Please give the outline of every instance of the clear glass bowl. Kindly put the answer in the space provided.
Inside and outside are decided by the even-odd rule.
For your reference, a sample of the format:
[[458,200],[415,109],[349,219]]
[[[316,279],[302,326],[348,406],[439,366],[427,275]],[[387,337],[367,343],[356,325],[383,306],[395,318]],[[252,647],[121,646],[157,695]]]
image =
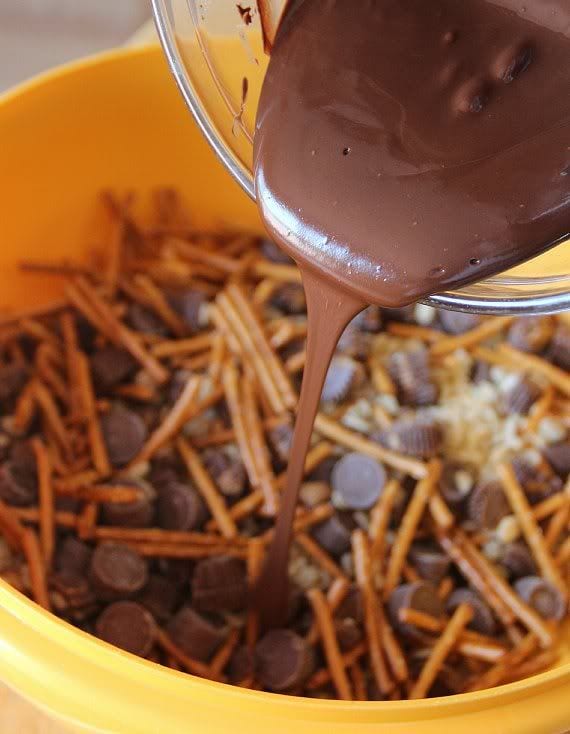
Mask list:
[[[257,0],[152,0],[155,18],[160,38],[176,81],[195,119],[222,162],[247,193],[254,199],[252,172],[253,138],[257,105],[268,61],[264,48]],[[426,302],[431,305],[458,310],[494,314],[519,314],[554,313],[570,309],[570,239],[566,239],[546,253],[507,272],[461,289],[432,296]],[[276,8],[286,0],[263,0]]]

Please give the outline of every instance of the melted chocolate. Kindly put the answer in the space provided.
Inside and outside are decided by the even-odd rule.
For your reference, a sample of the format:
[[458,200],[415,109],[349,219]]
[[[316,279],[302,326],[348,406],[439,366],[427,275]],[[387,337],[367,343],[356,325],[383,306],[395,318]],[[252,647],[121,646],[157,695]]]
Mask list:
[[327,368],[340,334],[351,318],[369,302],[396,308],[437,292],[475,281],[536,255],[570,232],[570,6],[568,0],[493,0],[292,0],[276,39],[258,110],[254,165],[257,202],[270,234],[300,265],[307,294],[309,321],[307,361],[286,487],[273,546],[258,586],[257,603],[263,625],[281,625],[287,600],[287,562],[292,525],[305,456]]

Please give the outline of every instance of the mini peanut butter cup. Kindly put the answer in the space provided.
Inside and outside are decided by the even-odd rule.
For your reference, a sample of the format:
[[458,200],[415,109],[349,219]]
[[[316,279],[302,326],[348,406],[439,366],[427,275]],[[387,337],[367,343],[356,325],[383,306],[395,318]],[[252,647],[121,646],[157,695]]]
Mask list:
[[510,344],[517,349],[524,352],[538,354],[544,351],[548,345],[554,333],[554,326],[551,317],[535,317],[518,318],[511,326],[508,331],[507,338]]
[[158,316],[155,312],[138,303],[130,303],[127,313],[127,322],[135,331],[147,334],[165,337],[169,336],[169,331],[166,325]]
[[443,328],[447,333],[455,335],[462,334],[475,328],[480,323],[481,319],[480,315],[441,309],[439,312],[439,320]]
[[241,560],[231,557],[221,556],[201,560],[196,566],[192,580],[192,603],[196,610],[207,612],[219,612],[224,611],[233,612],[242,611],[246,607],[248,587],[245,564]]
[[535,381],[525,377],[521,377],[513,387],[505,394],[503,402],[504,409],[509,413],[514,414],[526,415],[534,403],[538,400],[542,391]]
[[136,601],[148,610],[158,622],[164,623],[170,619],[180,597],[180,590],[177,584],[166,576],[154,573],[149,576],[148,582],[141,593],[137,596]]
[[477,484],[470,494],[467,507],[468,517],[478,528],[485,529],[492,529],[496,528],[500,520],[511,513],[510,505],[500,482],[496,481],[489,481]]
[[378,499],[386,482],[386,473],[384,467],[372,458],[362,453],[353,452],[344,455],[336,464],[331,474],[332,502],[338,509],[363,510],[370,509]]
[[276,457],[281,463],[286,464],[289,458],[293,437],[293,428],[291,424],[287,423],[283,423],[271,429],[268,433],[269,442],[274,452]]
[[450,595],[447,601],[446,606],[447,612],[451,615],[462,604],[466,604],[470,605],[473,611],[473,617],[468,626],[474,630],[491,637],[497,633],[497,623],[490,608],[480,595],[471,589],[465,587],[454,590]]
[[101,507],[102,518],[105,525],[135,528],[149,527],[154,523],[156,508],[156,493],[150,484],[145,482],[126,479],[120,482],[121,486],[133,487],[139,490],[139,497],[132,502],[125,503],[109,502],[103,503]]
[[287,314],[294,315],[305,313],[306,309],[306,302],[305,293],[302,285],[295,283],[287,283],[276,289],[270,300],[270,304]]
[[566,612],[566,603],[558,589],[544,579],[538,576],[527,576],[519,579],[514,583],[514,588],[517,594],[539,614],[545,619],[559,621],[563,618]]
[[86,543],[72,536],[67,536],[58,544],[54,558],[54,567],[56,571],[64,574],[71,575],[84,576],[89,568],[93,552],[92,548]]
[[337,513],[314,527],[312,534],[316,541],[327,551],[334,556],[339,557],[350,550],[351,546],[351,534],[355,524],[351,517],[345,513]]
[[435,546],[419,543],[412,546],[409,555],[411,562],[418,572],[422,579],[436,584],[440,582],[448,572],[450,567],[450,559],[445,553]]
[[216,618],[203,616],[188,606],[183,606],[167,624],[166,630],[173,642],[187,655],[201,662],[207,662],[227,638],[228,628]]
[[570,370],[570,328],[562,324],[556,328],[547,352],[547,356],[553,364],[565,370]]
[[204,294],[196,290],[189,289],[185,290],[172,292],[168,293],[168,301],[171,306],[183,320],[190,332],[197,332],[201,327],[201,313],[203,305],[206,301]]
[[515,579],[527,576],[533,576],[536,572],[536,565],[528,547],[523,541],[515,541],[505,545],[501,553],[500,562],[502,566],[506,570],[510,577]]
[[169,530],[189,531],[199,529],[205,523],[209,516],[207,507],[195,488],[191,484],[172,480],[157,488],[157,517],[160,527]]
[[247,478],[245,468],[243,462],[239,458],[231,456],[225,451],[221,449],[209,449],[203,453],[202,458],[204,465],[222,494],[229,499],[237,498],[242,495],[245,489]]
[[18,507],[25,507],[36,503],[38,494],[38,487],[34,472],[33,463],[29,466],[20,462],[13,460],[9,460],[0,465],[0,499],[10,505]]
[[546,446],[543,451],[543,454],[549,464],[557,475],[564,479],[570,474],[570,441],[564,441]]
[[144,444],[148,434],[146,425],[139,415],[122,406],[113,406],[112,410],[101,417],[101,427],[110,462],[116,467],[124,466],[137,456]]
[[268,632],[258,643],[255,650],[256,674],[263,687],[276,692],[288,691],[302,685],[313,671],[315,662],[312,648],[305,640],[293,631],[286,629],[275,629]]
[[335,611],[335,617],[339,619],[349,618],[355,620],[360,626],[364,621],[364,605],[362,593],[359,587],[354,584],[350,588],[344,599]]
[[403,454],[420,458],[430,458],[436,456],[441,450],[443,443],[443,432],[441,427],[438,423],[424,418],[418,419],[410,419],[404,418],[395,422],[387,429],[373,436],[385,447]]
[[342,354],[333,357],[326,377],[321,396],[321,400],[328,402],[342,402],[348,395],[354,383],[358,368],[358,363],[351,357]]
[[124,544],[113,542],[103,542],[98,545],[93,554],[90,566],[89,577],[94,590],[99,598],[107,601],[111,601],[129,598],[141,591],[148,581],[148,562],[134,550]]
[[156,625],[152,616],[144,607],[137,603],[130,601],[119,601],[109,605],[100,615],[97,620],[95,626],[96,633],[99,638],[128,652],[144,657],[150,653],[154,643],[156,632]]
[[362,628],[355,620],[349,617],[339,619],[335,619],[334,625],[338,643],[341,651],[346,652],[354,648],[357,644],[361,642],[364,636]]
[[439,597],[435,586],[429,582],[419,581],[412,583],[403,584],[395,588],[388,600],[388,609],[391,621],[395,628],[399,629],[402,634],[414,636],[418,635],[418,630],[412,626],[401,622],[399,618],[400,609],[412,609],[426,613],[436,618],[440,618],[444,613],[443,603]]
[[398,397],[401,404],[413,406],[424,406],[431,405],[436,402],[438,395],[437,386],[431,381],[428,353],[424,347],[413,351],[402,351],[392,354],[388,363],[388,370],[398,389]]

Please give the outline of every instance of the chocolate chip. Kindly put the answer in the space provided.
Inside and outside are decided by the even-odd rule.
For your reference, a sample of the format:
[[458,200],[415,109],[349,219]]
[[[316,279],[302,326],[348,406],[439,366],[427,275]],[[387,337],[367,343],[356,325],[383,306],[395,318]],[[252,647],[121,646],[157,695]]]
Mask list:
[[543,451],[544,457],[557,475],[564,479],[570,474],[570,441],[563,441],[546,446]]
[[386,473],[384,467],[376,461],[364,454],[353,452],[344,455],[336,464],[331,474],[332,498],[333,505],[339,509],[366,510],[371,508],[378,499],[386,482]]
[[89,568],[93,551],[91,547],[86,543],[72,536],[66,536],[57,545],[54,560],[54,567],[56,571],[65,574],[75,575],[80,577],[85,576]]
[[339,513],[337,512],[322,523],[316,525],[313,529],[312,534],[316,541],[328,552],[334,556],[339,557],[350,550],[351,546],[351,534],[354,529],[355,524],[351,517],[345,513]]
[[551,341],[546,355],[551,362],[557,366],[567,371],[570,371],[570,328],[562,324],[557,326]]
[[292,631],[284,629],[275,629],[268,632],[258,643],[255,650],[255,657],[257,677],[264,688],[277,692],[287,691],[302,685],[313,671],[314,667],[314,653],[309,644],[301,637]]
[[425,544],[416,543],[412,547],[409,554],[410,559],[421,577],[425,580],[436,584],[440,582],[448,572],[450,567],[450,560],[448,556],[436,547]]
[[332,401],[337,402],[342,402],[348,395],[354,383],[358,369],[358,363],[353,359],[346,355],[338,355],[333,358],[329,367],[320,399],[326,402]]
[[559,591],[551,584],[543,578],[536,576],[526,576],[515,581],[514,588],[517,594],[539,614],[545,619],[558,621],[562,620],[566,612],[566,603]]
[[343,600],[336,610],[334,615],[339,619],[349,618],[361,625],[364,621],[364,605],[362,593],[359,587],[353,584]]
[[508,332],[507,338],[510,344],[517,349],[524,352],[538,354],[542,352],[548,345],[552,337],[554,329],[553,322],[550,317],[545,317],[533,316],[535,317],[518,318],[511,326]]
[[121,406],[114,406],[111,410],[101,417],[101,427],[110,462],[113,466],[118,467],[124,466],[137,456],[144,444],[148,434],[147,427],[139,415]]
[[37,502],[38,491],[37,482],[32,473],[32,469],[29,466],[13,461],[5,461],[0,467],[0,499],[10,505],[21,507],[30,506]]
[[526,544],[521,541],[516,541],[505,545],[501,552],[500,563],[506,570],[511,578],[517,578],[534,575],[537,569],[533,558]]
[[474,485],[474,478],[473,480],[474,469],[458,462],[446,462],[443,467],[442,473],[439,484],[439,488],[442,495],[445,500],[453,509],[457,509],[461,508],[472,490]]
[[277,246],[272,240],[264,239],[261,243],[260,249],[264,257],[271,262],[278,264],[282,264],[293,265],[294,263],[293,259]]
[[129,305],[126,318],[131,328],[140,333],[166,337],[170,334],[167,327],[164,323],[154,312],[138,303],[133,303]]
[[444,331],[450,334],[457,335],[465,333],[475,328],[481,322],[481,318],[478,314],[465,313],[457,311],[439,309],[439,320]]
[[176,614],[167,625],[166,630],[172,640],[184,653],[201,662],[207,662],[227,638],[227,627],[219,623],[217,619],[209,618],[199,614],[189,606],[184,606]]
[[403,624],[399,618],[399,613],[401,609],[409,608],[426,613],[439,619],[444,613],[443,604],[437,593],[436,587],[429,582],[419,581],[398,586],[391,594],[388,601],[388,609],[391,621],[395,627],[405,634],[415,636],[418,630],[411,625]]
[[159,623],[164,623],[169,620],[180,598],[180,591],[178,585],[172,580],[165,576],[154,573],[150,575],[147,583],[141,594],[137,596],[137,602],[147,609]]
[[97,599],[86,577],[71,571],[63,571],[50,575],[49,586],[50,598],[54,611],[60,616],[77,621],[81,621],[93,615],[98,609]]
[[471,371],[471,381],[475,384],[479,384],[482,382],[491,382],[491,366],[489,363],[477,360],[474,364]]
[[201,560],[196,566],[192,580],[192,602],[196,610],[206,612],[237,612],[244,609],[247,601],[248,585],[245,564],[237,558],[220,556]]
[[96,387],[102,390],[109,390],[115,387],[130,377],[136,372],[138,364],[127,350],[108,345],[100,349],[91,356],[90,360],[93,377]]
[[186,290],[168,293],[168,299],[169,303],[188,327],[190,332],[194,332],[199,331],[202,326],[202,314],[204,305],[206,302],[206,298],[204,294],[195,290]]
[[500,520],[511,513],[510,505],[500,482],[494,481],[478,483],[470,494],[467,509],[469,518],[478,528],[487,529],[492,529],[496,528]]
[[157,517],[159,526],[168,530],[191,531],[201,528],[210,515],[207,508],[201,497],[193,486],[179,481],[171,481],[157,488],[158,495],[157,504]]
[[126,503],[107,502],[102,504],[101,509],[103,522],[107,525],[134,528],[151,527],[154,523],[156,494],[153,488],[145,482],[126,479],[120,481],[121,486],[133,487],[139,489],[139,496],[135,501]]
[[283,423],[271,429],[268,433],[268,439],[277,459],[283,464],[287,463],[289,458],[293,437],[293,427],[288,423]]
[[291,283],[286,283],[275,290],[270,300],[271,305],[285,313],[293,315],[298,315],[306,312],[306,301],[304,289],[301,284]]
[[428,352],[424,347],[410,352],[399,351],[391,355],[388,364],[388,370],[397,387],[399,400],[402,405],[425,406],[434,404],[438,396],[437,386],[431,381]]
[[148,581],[148,562],[134,550],[123,544],[112,542],[105,542],[98,545],[92,556],[89,573],[92,586],[100,598],[107,601],[112,601],[131,597],[141,591]]
[[239,683],[253,676],[255,668],[254,656],[247,646],[243,645],[237,648],[233,653],[227,667],[227,673],[231,682],[235,684]]
[[211,476],[217,487],[223,495],[229,498],[237,498],[243,494],[247,481],[247,477],[244,465],[240,458],[236,456],[230,456],[227,452],[222,449],[208,449],[203,453],[202,458],[205,467]]
[[476,631],[489,636],[494,636],[497,632],[497,626],[496,621],[490,608],[484,600],[474,591],[468,588],[460,588],[453,591],[448,598],[446,605],[447,612],[451,614],[463,603],[469,604],[473,610],[473,617],[468,626]]
[[515,414],[526,415],[532,406],[540,396],[542,392],[541,388],[532,380],[522,376],[517,382],[506,394],[503,402],[504,408],[508,413]]
[[131,601],[120,601],[109,605],[97,619],[95,627],[96,633],[99,638],[128,652],[144,657],[148,655],[154,643],[156,632],[156,626],[152,616],[143,606]]
[[17,364],[9,364],[0,367],[0,402],[4,403],[17,395],[23,389],[28,377],[28,370],[25,366]]
[[363,630],[354,619],[347,617],[348,618],[336,619],[334,623],[338,643],[342,652],[346,652],[352,649],[363,640]]
[[412,420],[404,418],[395,422],[387,429],[373,435],[383,446],[397,452],[416,457],[425,458],[430,458],[438,454],[442,447],[443,441],[443,432],[441,426],[435,422],[425,419]]

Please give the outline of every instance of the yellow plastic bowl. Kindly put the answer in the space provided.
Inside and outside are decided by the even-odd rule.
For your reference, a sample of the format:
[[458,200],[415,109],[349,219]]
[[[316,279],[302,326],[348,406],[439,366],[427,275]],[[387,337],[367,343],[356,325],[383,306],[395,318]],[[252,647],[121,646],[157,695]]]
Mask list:
[[[148,190],[158,185],[174,185],[184,193],[199,226],[227,222],[260,228],[255,209],[220,167],[190,119],[157,48],[109,54],[56,71],[14,91],[0,100],[0,305],[23,306],[53,298],[59,289],[41,278],[19,273],[15,264],[20,258],[41,259],[78,255],[77,248],[92,243],[88,237],[95,197],[100,188]],[[526,681],[483,692],[424,702],[348,703],[318,701],[252,692],[183,675],[121,652],[82,633],[45,612],[6,585],[0,583],[0,679],[36,705],[75,728],[121,733],[261,734],[352,734],[365,731],[377,734],[437,734],[454,730],[463,734],[558,734],[570,728],[570,665],[567,660],[555,669]]]

